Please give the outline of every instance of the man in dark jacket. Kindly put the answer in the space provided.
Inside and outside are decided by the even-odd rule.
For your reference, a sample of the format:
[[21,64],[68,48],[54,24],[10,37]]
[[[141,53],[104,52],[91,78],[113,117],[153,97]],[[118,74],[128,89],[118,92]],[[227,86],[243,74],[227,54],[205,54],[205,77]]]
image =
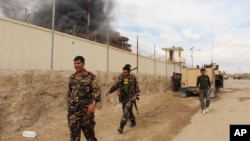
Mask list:
[[[196,85],[199,95],[200,104],[201,108],[203,114],[208,113],[208,109],[210,102],[210,95],[209,91],[211,87],[210,79],[208,75],[205,74],[205,69],[201,69],[201,75],[197,77],[197,81]],[[205,98],[205,103],[204,101]]]

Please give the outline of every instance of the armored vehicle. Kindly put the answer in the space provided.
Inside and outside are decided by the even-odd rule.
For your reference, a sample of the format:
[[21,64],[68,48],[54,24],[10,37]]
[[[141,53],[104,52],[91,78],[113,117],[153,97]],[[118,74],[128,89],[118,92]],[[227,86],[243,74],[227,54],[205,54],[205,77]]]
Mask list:
[[242,79],[242,76],[239,74],[233,74],[233,79]]
[[[200,74],[200,68],[182,68],[181,71],[182,76],[181,79],[181,95],[182,97],[186,97],[192,94],[198,94],[196,91],[196,84],[197,78]],[[223,86],[223,77],[218,77],[222,75],[218,69],[219,66],[214,63],[215,64],[208,65],[204,65],[203,68],[205,68],[206,72],[206,75],[208,75],[210,79],[211,83],[211,88],[210,97],[214,97],[214,93],[218,92],[220,87],[221,89]]]

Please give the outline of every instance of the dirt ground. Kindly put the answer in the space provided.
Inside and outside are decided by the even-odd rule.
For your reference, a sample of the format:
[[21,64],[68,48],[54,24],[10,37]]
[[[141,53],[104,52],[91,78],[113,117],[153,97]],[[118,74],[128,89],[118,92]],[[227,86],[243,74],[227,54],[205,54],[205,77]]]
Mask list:
[[[196,96],[191,96],[187,98],[181,98],[179,94],[169,91],[166,93],[160,93],[152,95],[143,95],[138,102],[139,115],[136,115],[137,126],[134,128],[125,127],[124,134],[119,134],[117,131],[121,115],[121,105],[119,104],[114,106],[110,105],[103,105],[98,107],[96,111],[96,136],[99,141],[180,141],[187,140],[198,141],[205,140],[225,141],[229,140],[229,124],[238,124],[240,123],[245,124],[250,123],[250,118],[249,120],[250,113],[248,110],[250,107],[250,96],[248,95],[250,91],[250,80],[225,80],[225,89],[223,89],[219,96],[212,99],[210,110],[208,114],[204,115],[200,113],[198,97]],[[2,137],[0,141],[47,141],[45,140],[54,141],[65,141],[69,140],[69,132],[67,126],[65,108],[58,108],[45,115],[39,115],[42,117],[25,129],[27,130],[36,131],[39,135],[35,138],[26,138],[22,137],[23,130],[16,131],[10,135]],[[106,102],[112,101],[111,97],[102,99]],[[82,141],[86,140],[82,138]]]
[[[104,141],[111,141],[142,140],[148,141],[155,140],[170,140],[174,138],[180,131],[184,126],[190,123],[190,119],[197,110],[197,97],[192,97],[183,99],[177,94],[169,93],[167,94],[159,94],[145,97],[141,97],[140,101],[137,102],[139,111],[139,115],[136,115],[137,121],[137,127],[132,129],[126,126],[122,135],[117,132],[121,115],[121,105],[103,107],[96,111],[96,135],[99,140]],[[66,111],[59,111],[52,115],[47,115],[38,121],[33,125],[27,128],[26,130],[36,131],[39,135],[36,137],[31,140],[38,141],[46,141],[44,140],[56,141],[60,140],[64,141],[69,140],[69,134],[66,121]],[[22,131],[17,131],[19,132],[14,133],[8,137],[3,138],[2,140],[9,141],[27,141],[31,139],[22,137]],[[104,100],[110,100],[108,98]],[[134,111],[135,115],[136,113],[135,109]]]

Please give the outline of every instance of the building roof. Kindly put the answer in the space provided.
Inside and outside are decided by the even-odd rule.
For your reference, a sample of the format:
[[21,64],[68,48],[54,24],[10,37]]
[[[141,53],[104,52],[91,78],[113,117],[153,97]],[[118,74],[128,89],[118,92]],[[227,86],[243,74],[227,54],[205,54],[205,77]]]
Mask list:
[[173,50],[177,50],[184,51],[182,47],[178,47],[172,46],[174,47],[166,48],[162,48],[162,50],[166,51]]

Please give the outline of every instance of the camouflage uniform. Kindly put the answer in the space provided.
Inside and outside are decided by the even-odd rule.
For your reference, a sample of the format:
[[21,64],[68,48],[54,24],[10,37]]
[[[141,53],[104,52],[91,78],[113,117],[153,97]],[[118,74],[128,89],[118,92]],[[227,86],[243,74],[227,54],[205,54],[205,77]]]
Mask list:
[[70,76],[69,81],[68,102],[68,116],[67,114],[68,123],[70,131],[70,141],[80,141],[81,134],[81,130],[87,140],[88,141],[97,141],[94,130],[95,123],[94,118],[94,113],[90,114],[91,115],[87,114],[88,108],[89,105],[100,101],[100,88],[97,83],[95,79],[95,75],[94,75],[90,72],[84,70],[84,74],[78,77],[75,73]]
[[176,73],[174,72],[171,78],[171,79],[172,88],[173,92],[176,92],[180,90],[181,84],[181,73]]
[[181,80],[182,74],[180,73],[176,73],[175,80],[175,85],[176,89],[175,87],[176,91],[179,91],[181,87]]
[[[119,89],[119,102],[122,103],[122,110],[124,114],[125,107],[126,103],[125,105],[121,98],[122,96],[121,97],[121,92]],[[133,113],[133,102],[132,104],[132,109],[131,107],[132,113],[131,115],[130,113],[129,120],[131,121],[135,120],[135,117]],[[121,73],[118,78],[118,81],[123,79],[123,75]],[[136,77],[132,74],[129,74],[133,77]],[[139,92],[139,87],[138,90]]]
[[127,79],[128,80],[124,79],[122,75],[119,76],[119,80],[110,88],[109,93],[111,93],[115,91],[119,88],[120,88],[120,98],[122,105],[123,111],[123,115],[121,119],[120,124],[122,127],[123,128],[126,124],[129,119],[131,120],[135,120],[135,117],[132,110],[133,106],[132,96],[137,96],[140,91],[139,88],[135,75],[131,74],[130,74]]
[[174,71],[173,74],[171,78],[171,84],[173,93],[174,92],[178,91],[177,90],[176,83],[177,85],[176,80],[176,73]]

